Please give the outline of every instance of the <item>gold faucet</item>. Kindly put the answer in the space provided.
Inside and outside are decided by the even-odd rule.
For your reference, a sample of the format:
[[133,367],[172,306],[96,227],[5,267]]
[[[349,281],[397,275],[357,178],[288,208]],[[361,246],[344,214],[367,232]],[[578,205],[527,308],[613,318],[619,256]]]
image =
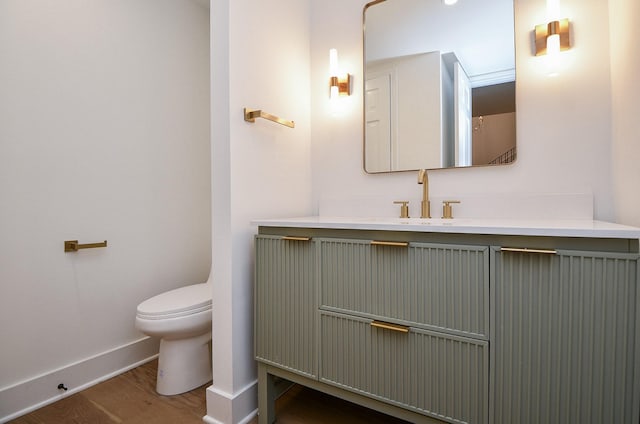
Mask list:
[[420,169],[418,175],[418,184],[423,184],[423,197],[421,203],[421,218],[431,218],[430,213],[430,205],[428,191],[429,193],[428,184],[428,177],[426,169]]

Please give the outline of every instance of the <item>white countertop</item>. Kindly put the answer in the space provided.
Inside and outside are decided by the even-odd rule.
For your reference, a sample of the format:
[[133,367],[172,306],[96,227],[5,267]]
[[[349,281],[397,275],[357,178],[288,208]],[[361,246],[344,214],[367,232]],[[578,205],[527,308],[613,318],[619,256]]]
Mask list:
[[310,216],[290,218],[253,220],[252,224],[259,226],[334,229],[375,230],[422,232],[455,233],[507,235],[569,237],[609,238],[640,239],[640,228],[600,221],[584,220],[548,220],[516,219],[470,219],[466,218],[442,219],[354,217]]

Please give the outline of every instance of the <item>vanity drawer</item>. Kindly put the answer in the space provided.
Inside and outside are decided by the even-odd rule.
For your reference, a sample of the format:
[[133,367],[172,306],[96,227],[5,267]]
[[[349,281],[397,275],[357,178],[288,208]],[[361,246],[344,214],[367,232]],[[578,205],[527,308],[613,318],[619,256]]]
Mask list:
[[462,423],[486,423],[488,419],[488,341],[445,335],[439,332],[411,328],[405,333],[371,326],[372,320],[328,312],[321,312],[321,353],[320,380],[331,384],[449,422]]
[[345,313],[353,313],[375,319],[389,319],[405,321],[414,326],[462,335],[488,339],[489,329],[489,249],[485,246],[452,245],[421,243],[409,243],[405,246],[374,245],[370,240],[337,239],[320,239],[321,264],[320,275],[321,288],[320,299],[322,309]]

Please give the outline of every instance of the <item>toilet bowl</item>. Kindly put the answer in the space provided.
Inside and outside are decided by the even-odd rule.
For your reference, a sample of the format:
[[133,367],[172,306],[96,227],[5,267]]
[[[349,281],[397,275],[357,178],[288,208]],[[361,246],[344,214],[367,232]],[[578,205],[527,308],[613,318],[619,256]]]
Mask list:
[[161,338],[160,343],[156,388],[158,393],[164,395],[173,395],[189,391],[206,383],[212,379],[210,346],[211,338],[211,318],[212,288],[210,283],[203,283],[183,287],[160,294],[144,301],[138,305],[135,323],[136,328],[147,335]]

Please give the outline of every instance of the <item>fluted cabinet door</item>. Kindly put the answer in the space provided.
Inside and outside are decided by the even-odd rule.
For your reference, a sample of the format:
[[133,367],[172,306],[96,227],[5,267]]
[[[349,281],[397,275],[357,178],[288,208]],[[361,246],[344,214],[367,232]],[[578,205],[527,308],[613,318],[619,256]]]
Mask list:
[[317,348],[315,330],[316,300],[316,250],[314,241],[285,240],[278,236],[255,236],[256,257],[255,274],[255,351],[256,359],[262,362],[282,367],[290,371],[310,377],[317,376]]
[[491,423],[601,424],[638,424],[639,385],[638,318],[638,255],[591,252],[559,251],[555,254],[502,252],[497,248],[492,250],[494,276],[492,280],[491,347]]

